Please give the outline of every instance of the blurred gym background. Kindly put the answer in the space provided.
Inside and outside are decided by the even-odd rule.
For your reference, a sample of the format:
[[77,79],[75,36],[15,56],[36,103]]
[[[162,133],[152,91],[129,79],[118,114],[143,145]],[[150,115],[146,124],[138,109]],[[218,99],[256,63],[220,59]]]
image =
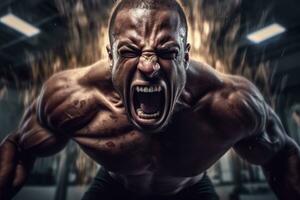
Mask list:
[[[227,73],[243,75],[254,82],[262,91],[266,99],[273,107],[279,115],[289,135],[300,144],[300,0],[181,0],[189,21],[189,40],[192,44],[192,57],[206,62],[218,70]],[[64,69],[87,66],[102,58],[106,58],[107,30],[108,18],[115,1],[109,0],[0,0],[0,140],[16,128],[24,109],[35,97],[44,81],[52,74]],[[99,167],[85,156],[75,144],[70,142],[66,149],[53,157],[39,159],[36,163],[28,181],[26,185],[14,199],[19,200],[27,199],[32,200],[40,199],[47,200],[79,200]],[[233,152],[230,151],[208,171],[222,200],[277,200],[266,184],[264,176],[259,167],[250,165],[238,158]]]

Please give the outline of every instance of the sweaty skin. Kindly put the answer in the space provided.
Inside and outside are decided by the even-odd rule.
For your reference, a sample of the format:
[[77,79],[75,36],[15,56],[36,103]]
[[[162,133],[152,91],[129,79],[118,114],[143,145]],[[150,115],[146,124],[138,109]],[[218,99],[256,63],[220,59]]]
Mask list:
[[[254,85],[242,77],[223,74],[215,71],[209,66],[189,59],[189,44],[185,44],[182,37],[183,33],[177,13],[165,10],[129,9],[121,11],[117,16],[114,31],[113,44],[108,48],[109,60],[103,60],[87,67],[60,72],[52,77],[45,83],[39,96],[26,111],[19,128],[4,141],[0,148],[0,199],[9,199],[23,184],[34,158],[54,154],[63,148],[69,139],[73,140],[94,160],[109,171],[112,176],[123,183],[130,190],[145,194],[168,194],[175,193],[201,179],[203,172],[213,165],[223,154],[233,147],[239,155],[251,163],[262,165],[271,186],[280,199],[296,200],[300,198],[299,186],[299,148],[286,134],[276,114],[266,103]],[[139,87],[150,89],[152,85],[158,94],[142,94]],[[159,96],[148,96],[158,105],[153,105],[142,96],[145,95],[161,95]],[[163,188],[159,183],[169,186]],[[153,112],[159,112],[158,116]]]

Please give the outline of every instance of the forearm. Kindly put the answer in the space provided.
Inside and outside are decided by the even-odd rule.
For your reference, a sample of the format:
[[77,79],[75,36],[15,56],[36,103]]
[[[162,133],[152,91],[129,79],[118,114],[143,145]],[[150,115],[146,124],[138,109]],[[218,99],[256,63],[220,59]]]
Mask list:
[[11,199],[14,194],[18,191],[25,181],[32,165],[34,161],[34,159],[32,156],[23,154],[20,150],[18,146],[18,142],[19,138],[17,134],[12,134],[5,139],[3,141],[0,146],[0,199],[6,200]]
[[287,138],[285,145],[269,162],[262,166],[267,179],[271,187],[280,200],[300,200],[300,150],[296,143],[291,139]]
[[34,126],[26,131],[23,127],[22,130],[25,130],[22,134],[11,134],[5,139],[3,141],[0,146],[0,200],[10,200],[18,191],[25,183],[29,173],[33,166],[36,157],[40,157],[52,155],[62,149],[66,144],[68,140],[67,137],[56,137],[55,135],[48,133],[44,130],[39,127]]

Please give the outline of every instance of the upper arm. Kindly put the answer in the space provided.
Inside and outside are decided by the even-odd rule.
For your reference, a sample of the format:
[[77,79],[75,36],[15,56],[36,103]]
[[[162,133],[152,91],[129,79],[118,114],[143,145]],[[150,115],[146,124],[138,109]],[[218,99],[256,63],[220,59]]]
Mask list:
[[39,96],[30,109],[28,109],[21,124],[20,132],[22,132],[21,142],[25,150],[26,149],[30,149],[39,148],[41,153],[49,151],[49,153],[56,152],[61,149],[72,135],[78,130],[84,127],[95,117],[99,110],[100,105],[99,96],[101,94],[91,81],[91,76],[86,75],[91,68],[84,68],[64,71],[54,75],[48,80],[44,84]]
[[279,151],[284,147],[287,137],[287,135],[279,118],[272,108],[268,105],[256,87],[246,79],[238,77],[234,79],[236,87],[227,93],[229,93],[227,100],[219,104],[223,109],[222,111],[227,118],[224,125],[231,131],[232,131],[230,135],[234,137],[233,144],[234,150],[243,158],[253,164],[263,164],[269,161]]
[[[23,152],[29,152],[38,156],[45,156],[53,154],[61,150],[66,144],[70,136],[66,130],[71,126],[75,126],[79,123],[73,120],[77,120],[80,112],[78,106],[81,108],[84,107],[82,99],[73,96],[81,92],[80,88],[76,82],[76,74],[70,74],[67,70],[54,75],[48,80],[44,84],[40,93],[36,100],[27,108],[21,121],[18,129],[19,141],[19,146]],[[86,97],[85,94],[82,98]]]
[[230,76],[225,82],[224,87],[212,94],[209,101],[210,115],[213,120],[214,126],[228,139],[228,143],[231,143],[238,154],[248,161],[254,164],[263,164],[267,162],[279,151],[283,148],[286,142],[287,136],[279,118],[270,106],[265,101],[263,97],[256,87],[249,81],[244,78],[235,76]]
[[253,164],[263,165],[269,162],[278,152],[284,148],[288,140],[288,136],[285,131],[283,126],[279,118],[269,105],[267,107],[267,119],[264,128],[260,130],[251,136],[243,139],[236,143],[234,147],[235,151],[242,157],[246,160]]
[[203,112],[211,122],[216,130],[218,132],[233,143],[251,135],[264,128],[267,115],[266,109],[266,105],[263,98],[252,83],[241,77],[225,77],[223,85],[202,98],[198,104],[199,111]]
[[66,145],[68,138],[64,135],[58,134],[51,131],[42,125],[38,119],[37,110],[37,104],[35,100],[30,106],[31,107],[27,108],[19,125],[17,132],[18,137],[17,144],[22,153],[29,154],[33,156],[48,156],[56,153],[62,149]]

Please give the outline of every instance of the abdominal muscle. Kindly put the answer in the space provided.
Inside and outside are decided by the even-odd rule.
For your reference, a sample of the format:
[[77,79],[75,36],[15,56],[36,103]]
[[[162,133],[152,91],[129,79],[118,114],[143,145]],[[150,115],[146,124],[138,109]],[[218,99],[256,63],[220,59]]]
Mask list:
[[198,182],[204,177],[204,173],[199,174],[195,176],[189,177],[176,177],[149,171],[147,171],[140,174],[130,175],[123,175],[112,172],[109,172],[112,178],[113,178],[124,186],[128,190],[140,195],[170,195],[175,194],[179,192],[183,189],[193,185]]

